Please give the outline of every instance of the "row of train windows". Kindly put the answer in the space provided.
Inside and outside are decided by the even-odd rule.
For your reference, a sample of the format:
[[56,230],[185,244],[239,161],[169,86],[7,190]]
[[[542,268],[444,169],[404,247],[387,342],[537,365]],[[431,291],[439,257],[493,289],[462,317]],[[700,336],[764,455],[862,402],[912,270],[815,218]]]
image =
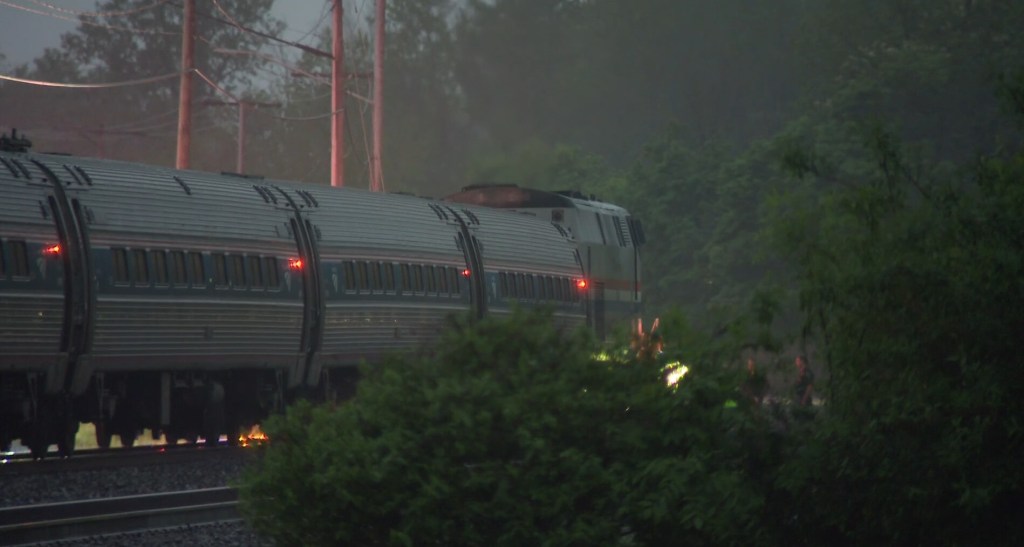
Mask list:
[[507,272],[499,272],[499,281],[501,296],[507,298],[513,298],[547,300],[571,302],[578,301],[580,297],[579,293],[573,289],[573,284],[569,278]]
[[0,277],[5,277],[9,273],[14,277],[28,277],[30,273],[26,242],[22,241],[0,241]]
[[[114,277],[115,283],[133,283],[137,285],[149,285],[166,286],[172,284],[179,286],[206,286],[206,267],[202,254],[197,252],[131,249],[117,248],[112,250]],[[280,279],[277,258],[235,254],[212,253],[214,284],[219,287],[278,289],[280,285]]]
[[[455,267],[401,263],[400,267],[404,291],[448,295],[460,295],[459,270]],[[344,275],[344,283],[346,291],[387,291],[392,292],[397,290],[395,264],[390,263],[355,261],[347,261],[343,263]]]

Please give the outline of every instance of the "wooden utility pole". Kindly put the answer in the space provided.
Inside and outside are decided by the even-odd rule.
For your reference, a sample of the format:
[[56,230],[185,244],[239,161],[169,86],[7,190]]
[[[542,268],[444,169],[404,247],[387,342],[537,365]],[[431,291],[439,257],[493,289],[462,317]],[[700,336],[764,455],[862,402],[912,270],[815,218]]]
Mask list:
[[245,174],[246,116],[249,109],[260,108],[276,108],[282,106],[280,103],[267,103],[240,99],[234,102],[215,100],[208,100],[201,102],[205,106],[237,106],[238,110],[238,127],[237,140],[236,163],[236,172],[240,174]]
[[344,141],[343,137],[344,121],[345,81],[344,66],[342,0],[334,0],[333,6],[332,85],[331,164],[331,185],[337,187],[344,186]]
[[247,103],[243,101],[237,102],[238,110],[238,125],[236,163],[236,172],[240,174],[244,174],[244,161],[245,157],[244,153],[245,145],[245,121],[246,117]]
[[176,169],[188,169],[190,165],[191,121],[192,85],[192,74],[194,67],[194,59],[193,52],[196,16],[195,17],[194,0],[185,0],[184,5],[182,40],[182,71],[180,85]]
[[383,68],[385,25],[386,0],[377,0],[376,9],[375,34],[374,82],[372,127],[373,133],[373,148],[371,158],[371,190],[378,192],[383,191],[382,158],[383,89]]

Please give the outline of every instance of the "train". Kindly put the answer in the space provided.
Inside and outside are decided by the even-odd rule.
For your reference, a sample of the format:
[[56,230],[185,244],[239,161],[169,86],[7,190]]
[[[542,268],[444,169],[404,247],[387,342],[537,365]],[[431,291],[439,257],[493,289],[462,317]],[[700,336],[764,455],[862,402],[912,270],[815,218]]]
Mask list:
[[436,341],[449,314],[508,315],[517,307],[547,306],[560,329],[588,325],[604,337],[616,321],[639,314],[642,297],[639,247],[643,244],[642,226],[625,209],[572,192],[548,192],[507,185],[472,186],[440,199],[172,168],[103,159],[39,153],[8,139],[0,149],[0,449],[17,440],[39,459],[54,445],[62,458],[72,455],[80,423],[93,423],[98,447],[109,447],[115,434],[123,446],[131,446],[145,429],[171,443],[232,438],[298,397],[339,400],[354,393],[360,363],[373,363],[394,352],[420,350]]

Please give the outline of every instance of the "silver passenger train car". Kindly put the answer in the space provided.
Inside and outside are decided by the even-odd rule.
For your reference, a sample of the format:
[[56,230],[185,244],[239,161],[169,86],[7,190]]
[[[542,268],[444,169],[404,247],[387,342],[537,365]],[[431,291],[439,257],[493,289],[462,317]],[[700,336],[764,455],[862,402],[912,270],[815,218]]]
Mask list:
[[[359,362],[379,360],[385,353],[419,348],[437,338],[444,317],[452,313],[508,314],[514,306],[550,305],[560,327],[583,325],[604,304],[586,295],[586,271],[595,272],[595,252],[576,243],[586,230],[493,209],[414,197],[58,155],[0,151],[0,449],[18,439],[39,458],[55,443],[62,455],[71,455],[79,422],[95,423],[98,446],[109,446],[114,434],[129,447],[144,428],[169,440],[232,437],[296,396],[344,397],[351,388]],[[639,283],[630,280],[613,289],[639,302]]]

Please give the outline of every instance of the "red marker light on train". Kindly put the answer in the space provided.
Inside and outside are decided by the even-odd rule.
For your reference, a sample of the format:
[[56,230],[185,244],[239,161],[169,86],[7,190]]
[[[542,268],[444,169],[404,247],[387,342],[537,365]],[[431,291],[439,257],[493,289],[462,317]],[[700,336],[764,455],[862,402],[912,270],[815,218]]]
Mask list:
[[578,289],[583,290],[587,288],[588,287],[588,283],[586,279],[576,279],[576,285]]
[[43,254],[48,255],[60,255],[62,248],[58,243],[54,245],[50,245],[43,248]]
[[462,275],[467,278],[471,276],[471,270],[467,268],[467,269],[462,270]]
[[288,263],[290,269],[295,270],[301,270],[303,267],[303,263],[302,259],[296,258],[291,258]]

